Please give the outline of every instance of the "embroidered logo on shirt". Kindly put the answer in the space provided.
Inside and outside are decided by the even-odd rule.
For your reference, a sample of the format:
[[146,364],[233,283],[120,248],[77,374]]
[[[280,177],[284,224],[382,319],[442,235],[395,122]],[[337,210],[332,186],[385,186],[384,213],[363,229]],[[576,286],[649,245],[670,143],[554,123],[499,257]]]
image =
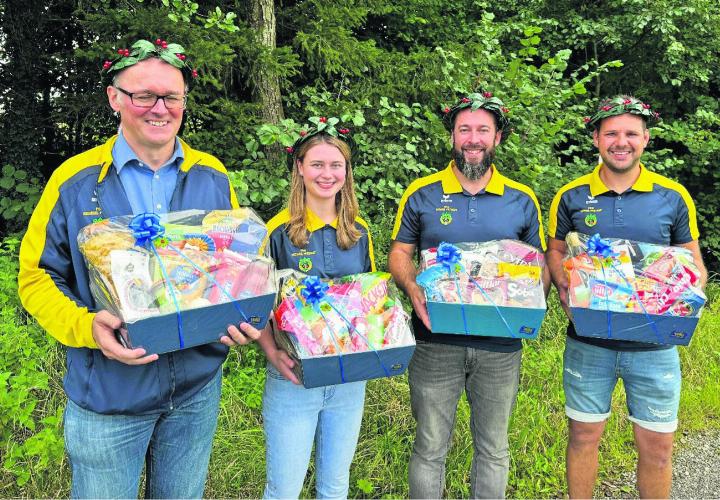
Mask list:
[[298,263],[298,267],[300,271],[306,273],[312,269],[312,261],[310,258],[304,257],[306,258],[301,258]]
[[445,225],[449,225],[452,222],[453,218],[451,213],[446,211],[441,214],[440,219],[441,224]]
[[589,214],[587,215],[586,215],[584,220],[586,225],[589,227],[594,227],[597,223],[597,216],[594,214]]

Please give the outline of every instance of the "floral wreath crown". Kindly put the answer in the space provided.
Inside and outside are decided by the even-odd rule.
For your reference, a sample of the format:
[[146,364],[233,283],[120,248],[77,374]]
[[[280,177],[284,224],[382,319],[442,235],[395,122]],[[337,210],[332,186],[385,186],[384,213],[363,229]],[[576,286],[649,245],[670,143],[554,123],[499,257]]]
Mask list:
[[505,105],[502,100],[487,91],[483,91],[479,93],[470,93],[460,99],[457,103],[452,106],[444,108],[442,117],[443,123],[448,131],[452,132],[457,114],[464,109],[470,108],[471,110],[484,109],[493,114],[496,119],[497,128],[502,132],[502,138],[505,139],[511,132],[509,120],[507,116],[510,111]]
[[193,78],[197,78],[198,72],[190,64],[185,53],[185,49],[181,45],[174,43],[169,43],[163,39],[157,38],[154,43],[142,39],[135,42],[130,49],[122,48],[117,50],[117,55],[111,60],[105,60],[102,67],[102,73],[108,75],[114,72],[120,71],[136,64],[146,59],[154,57],[158,58],[171,65],[179,69],[183,74],[185,82],[189,83]]
[[626,95],[615,96],[615,97],[603,100],[600,104],[595,114],[590,117],[585,117],[584,121],[586,125],[590,130],[594,130],[598,129],[602,120],[609,117],[628,113],[639,116],[644,119],[647,124],[652,124],[660,121],[660,114],[652,110],[650,105],[634,97]]
[[347,143],[351,151],[351,156],[355,156],[356,150],[356,144],[350,134],[350,129],[340,125],[340,119],[336,117],[315,116],[308,119],[310,124],[306,125],[300,130],[298,138],[292,146],[285,148],[288,155],[288,166],[291,171],[297,158],[297,153],[301,145],[306,142],[312,137],[322,134],[338,138]]

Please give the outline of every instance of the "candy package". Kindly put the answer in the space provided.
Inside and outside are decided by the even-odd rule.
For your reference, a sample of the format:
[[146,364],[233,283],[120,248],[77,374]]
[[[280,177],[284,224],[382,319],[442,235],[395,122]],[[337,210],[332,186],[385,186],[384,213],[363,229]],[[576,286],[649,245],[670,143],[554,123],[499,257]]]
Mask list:
[[279,303],[275,311],[276,339],[297,361],[298,372],[306,388],[401,374],[405,369],[415,345],[407,314],[404,310],[389,274],[379,272],[356,274],[333,280],[322,280],[294,271],[281,271]]
[[[218,340],[218,332],[211,325],[217,322],[223,332],[228,324],[246,321],[259,325],[266,321],[276,289],[276,280],[273,260],[257,254],[267,231],[262,221],[250,208],[231,210],[190,210],[159,215],[151,214],[111,218],[88,225],[78,234],[78,242],[90,272],[90,284],[98,309],[106,309],[122,319],[130,333],[122,339],[134,346],[141,345],[145,348],[174,350],[171,344],[164,345],[156,331],[151,339],[139,336],[133,337],[133,332],[144,331],[149,319],[171,315],[167,323],[175,333],[168,335],[182,347],[199,345],[202,335],[193,331],[194,318],[210,316],[214,322],[196,325],[198,329],[204,328],[212,341]],[[219,309],[211,311],[213,306],[228,305],[235,311],[224,317],[218,315]],[[257,297],[266,297],[267,309],[259,316],[257,310]],[[254,299],[247,303],[241,303],[246,299]]]
[[481,243],[470,243],[442,244],[436,248],[430,248],[421,252],[421,271],[415,280],[425,290],[433,333],[457,333],[525,338],[532,338],[536,335],[546,307],[542,278],[544,263],[544,255],[534,247],[515,240],[495,240]]
[[[568,300],[579,335],[657,343],[684,344],[688,342],[706,299],[700,287],[700,273],[693,260],[692,252],[682,247],[666,246],[623,239],[605,238],[572,232],[565,236],[569,254],[563,264],[568,278]],[[598,328],[577,324],[589,316],[584,310],[601,311],[601,316],[593,315],[603,326]],[[625,330],[619,329],[613,330],[613,318],[611,313],[626,313],[627,317],[616,319],[629,325]],[[693,321],[669,321],[667,317],[695,319]],[[673,331],[668,331],[663,325],[672,325]],[[606,318],[600,318],[604,312]]]

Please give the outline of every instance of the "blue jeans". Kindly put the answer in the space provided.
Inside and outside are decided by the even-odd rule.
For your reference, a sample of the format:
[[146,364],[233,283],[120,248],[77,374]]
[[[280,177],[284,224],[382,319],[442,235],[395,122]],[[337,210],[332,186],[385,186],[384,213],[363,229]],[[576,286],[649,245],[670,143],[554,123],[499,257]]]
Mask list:
[[270,364],[267,369],[267,375],[263,403],[264,428],[266,439],[266,460],[267,480],[263,498],[299,498],[308,468],[312,449],[315,442],[316,478],[316,498],[347,498],[349,486],[349,470],[357,444],[362,419],[366,381],[309,389],[293,384],[278,373]]
[[612,394],[619,378],[623,378],[630,421],[648,430],[666,433],[676,431],[681,388],[681,372],[678,352],[676,347],[664,350],[640,351],[617,351],[584,343],[567,337],[564,355],[563,386],[566,400],[566,415],[574,421],[592,423],[605,421],[610,413]]
[[516,398],[519,382],[521,350],[509,353],[493,352],[469,347],[419,342],[409,366],[409,381],[412,412],[417,424],[416,436],[409,464],[409,478],[410,498],[442,498],[445,480],[445,460],[450,444],[459,400],[464,389],[471,409],[470,429],[472,434],[474,449],[470,478],[471,496],[475,498],[504,498],[509,467],[508,422]]
[[145,498],[201,498],[203,494],[213,438],[216,428],[221,388],[221,369],[214,378],[196,394],[180,406],[166,412],[146,415],[110,415],[100,414],[81,408],[69,399],[64,414],[65,445],[72,471],[71,498],[137,498],[140,479],[144,464],[147,466]]

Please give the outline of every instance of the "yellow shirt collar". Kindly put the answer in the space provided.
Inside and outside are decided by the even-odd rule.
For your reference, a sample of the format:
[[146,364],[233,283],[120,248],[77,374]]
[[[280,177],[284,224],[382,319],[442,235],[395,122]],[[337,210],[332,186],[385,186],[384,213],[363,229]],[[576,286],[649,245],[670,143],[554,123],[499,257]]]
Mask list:
[[[652,175],[641,162],[640,167],[640,174],[638,178],[632,186],[631,189],[642,192],[651,192],[653,189]],[[599,174],[602,164],[602,163],[592,171],[590,182],[590,194],[594,197],[609,191],[610,190],[603,182]]]
[[[451,160],[446,169],[440,172],[443,190],[444,194],[462,193],[463,189],[453,170],[454,160]],[[491,166],[492,174],[490,180],[485,188],[485,192],[500,195],[504,194],[505,179],[493,164]]]
[[[327,225],[320,217],[313,212],[310,208],[306,207],[306,215],[305,219],[307,231],[313,232],[323,228]],[[329,224],[334,228],[337,229],[338,220],[337,217]]]

